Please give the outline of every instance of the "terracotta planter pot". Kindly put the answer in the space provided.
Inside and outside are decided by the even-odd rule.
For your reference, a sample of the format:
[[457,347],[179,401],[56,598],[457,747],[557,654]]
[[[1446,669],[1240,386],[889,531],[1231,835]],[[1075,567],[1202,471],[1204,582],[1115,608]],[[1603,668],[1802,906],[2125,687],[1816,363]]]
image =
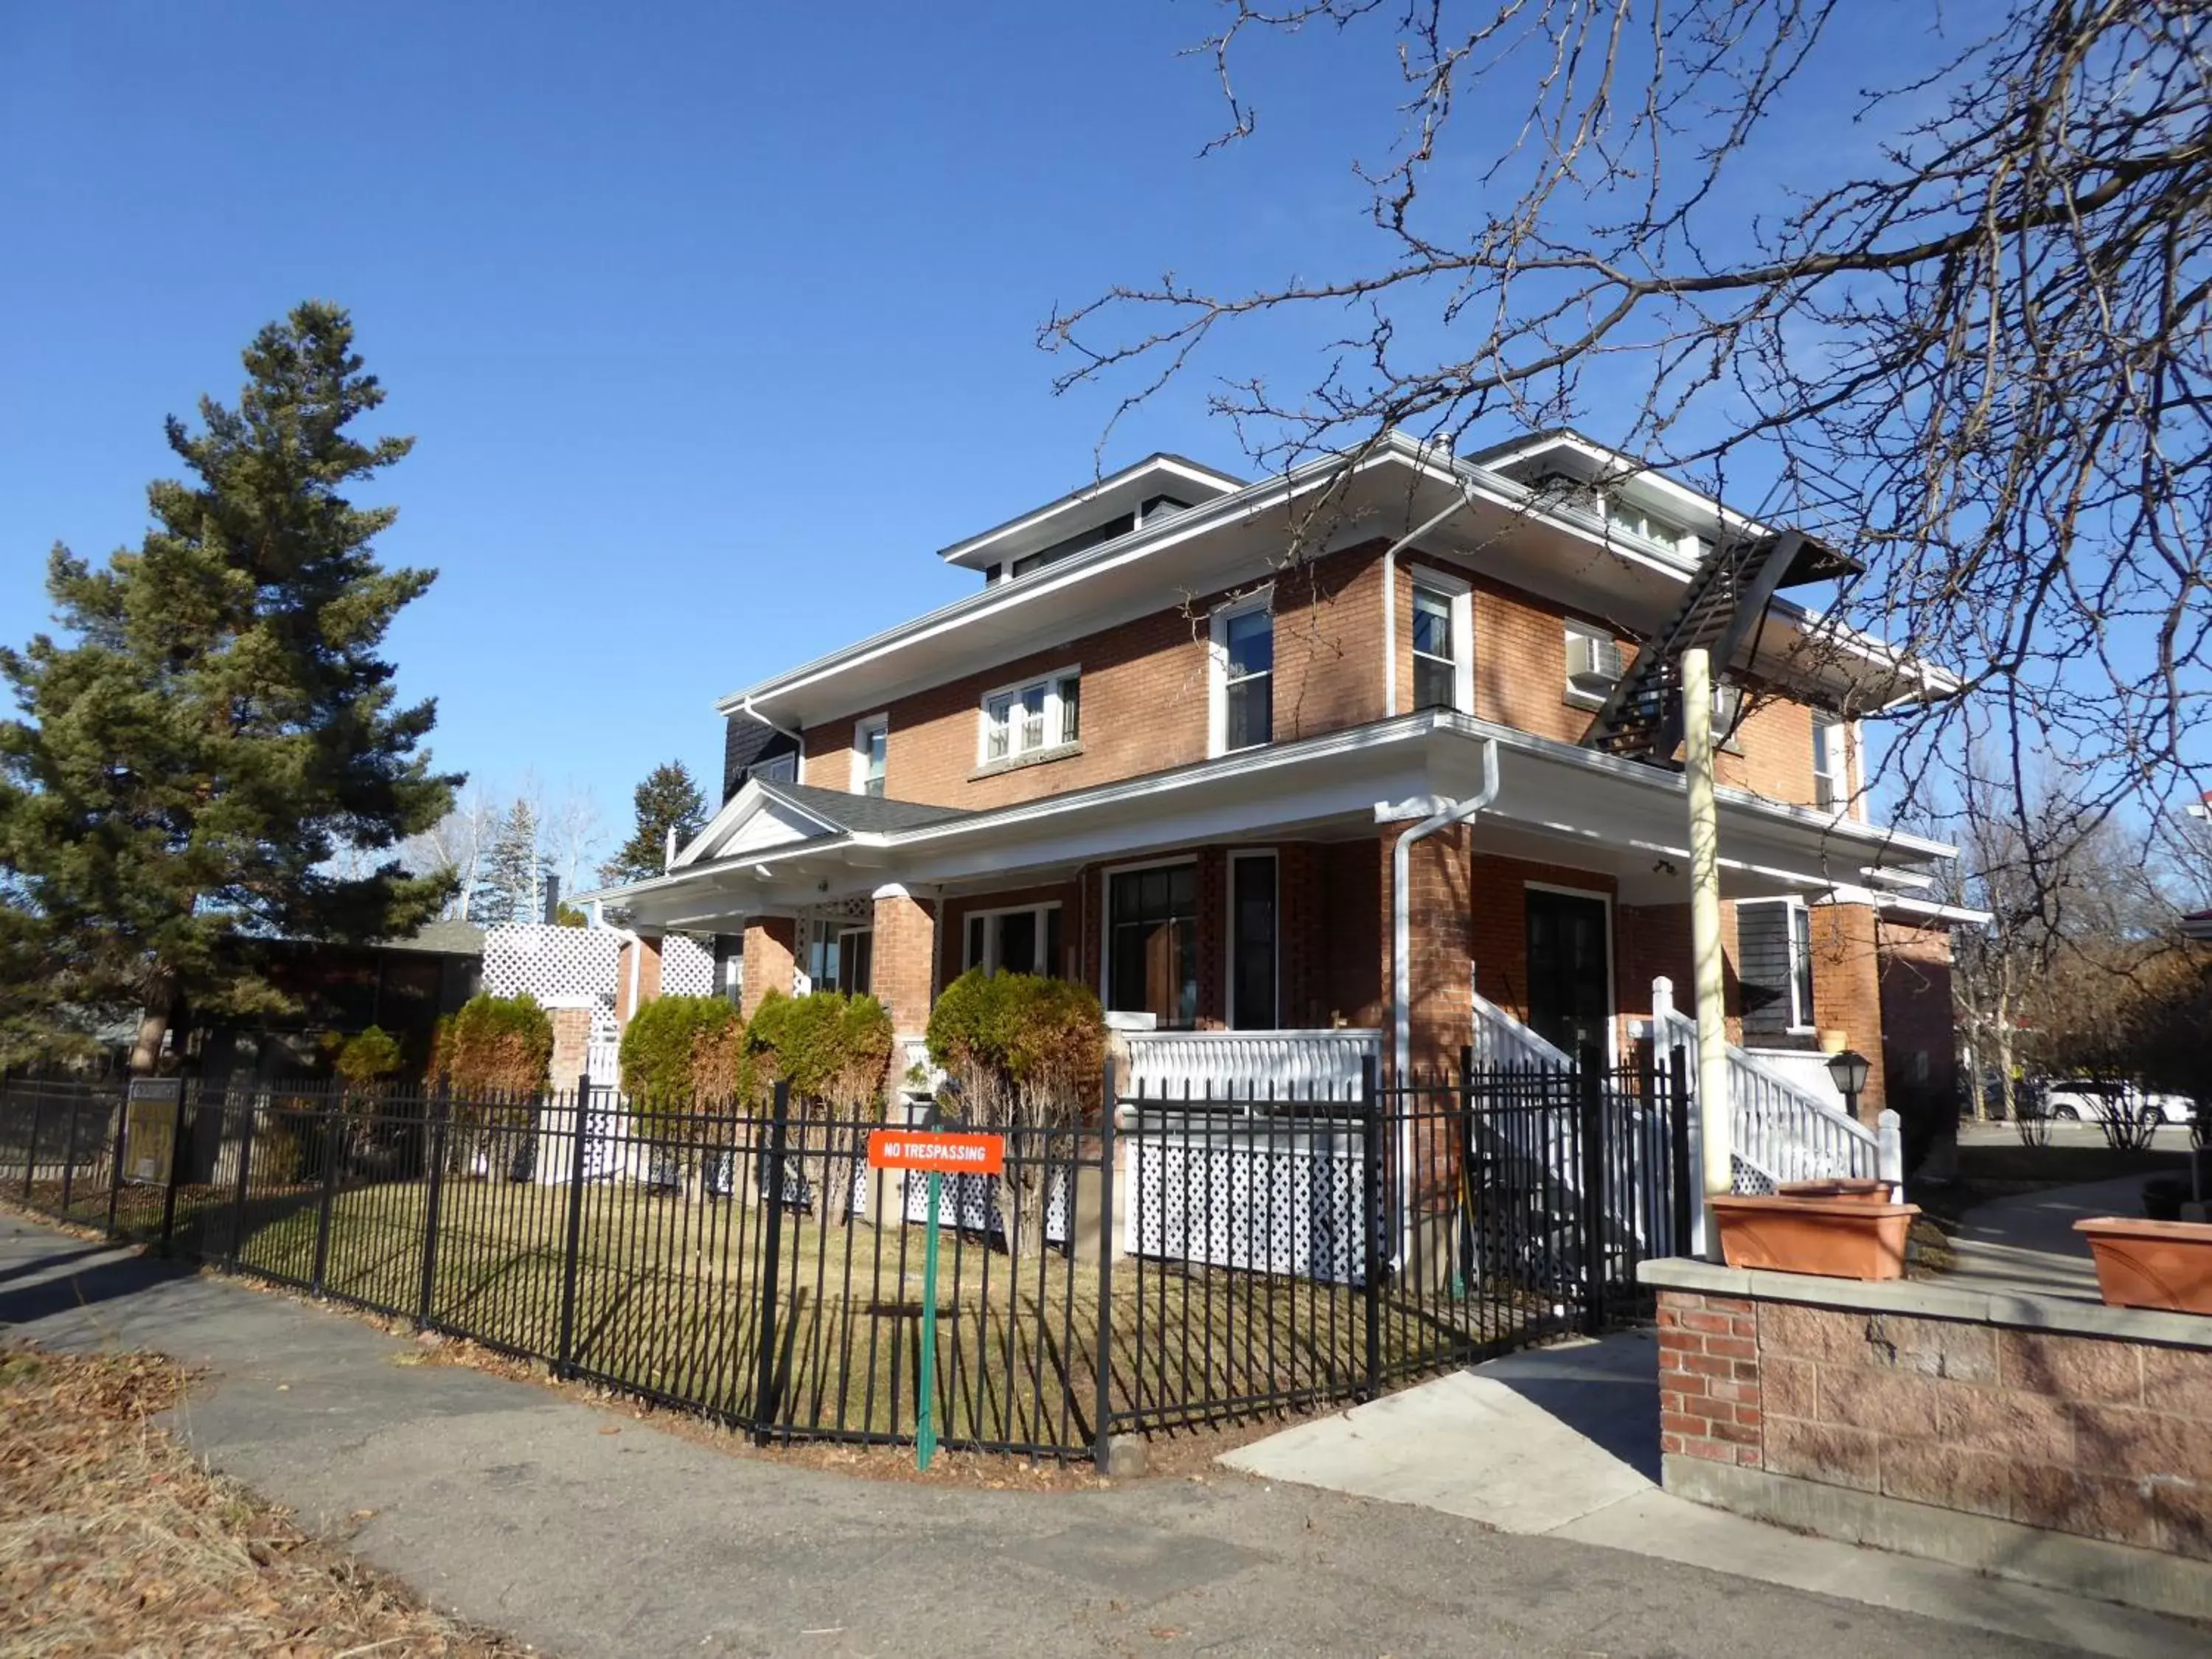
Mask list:
[[1728,1266],[1866,1280],[1893,1279],[1903,1277],[1908,1233],[1919,1206],[1845,1198],[1833,1197],[1721,1197],[1710,1200],[1710,1210],[1719,1231],[1724,1261]]
[[1855,1203],[1889,1204],[1893,1197],[1893,1183],[1878,1179],[1854,1177],[1780,1183],[1777,1190],[1778,1197],[1819,1199]]
[[2108,1217],[2077,1220],[2075,1229],[2085,1236],[2096,1266],[2102,1299],[2106,1304],[2212,1315],[2212,1224]]

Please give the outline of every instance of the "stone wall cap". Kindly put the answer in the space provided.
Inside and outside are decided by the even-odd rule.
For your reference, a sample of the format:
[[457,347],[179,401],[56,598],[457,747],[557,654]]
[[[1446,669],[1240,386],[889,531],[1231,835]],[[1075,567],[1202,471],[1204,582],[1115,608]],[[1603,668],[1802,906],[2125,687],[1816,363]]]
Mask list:
[[1638,1282],[1656,1288],[1851,1310],[1953,1320],[2022,1329],[2118,1339],[2158,1345],[2212,1350],[2212,1318],[2186,1314],[2115,1307],[2076,1298],[2021,1292],[1975,1291],[1933,1280],[1867,1281],[1735,1268],[1688,1257],[1645,1261],[1638,1266]]

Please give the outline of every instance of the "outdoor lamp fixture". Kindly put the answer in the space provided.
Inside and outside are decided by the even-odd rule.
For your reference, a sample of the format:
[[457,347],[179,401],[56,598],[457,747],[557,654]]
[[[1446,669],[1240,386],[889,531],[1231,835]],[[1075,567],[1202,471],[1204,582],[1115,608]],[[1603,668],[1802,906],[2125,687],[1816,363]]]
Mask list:
[[1847,1111],[1855,1119],[1857,1115],[1857,1097],[1866,1085],[1871,1065],[1867,1057],[1855,1050],[1845,1048],[1829,1057],[1825,1064],[1832,1081],[1845,1100]]

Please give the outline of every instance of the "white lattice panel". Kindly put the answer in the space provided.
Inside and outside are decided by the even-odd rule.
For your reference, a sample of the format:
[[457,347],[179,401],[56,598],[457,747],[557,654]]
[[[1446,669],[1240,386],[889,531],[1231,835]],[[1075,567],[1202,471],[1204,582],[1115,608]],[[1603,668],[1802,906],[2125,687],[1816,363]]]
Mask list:
[[684,934],[668,934],[661,944],[661,994],[665,995],[705,996],[715,992],[715,964],[711,947]]
[[612,929],[540,924],[507,924],[487,930],[484,941],[483,988],[495,997],[528,994],[544,1005],[586,1003],[591,1009],[593,1037],[610,1040],[615,1036],[614,1002],[622,936]]
[[[978,1175],[955,1175],[940,1177],[939,1227],[988,1235],[1003,1235],[1004,1223],[1000,1201],[1005,1188],[998,1176]],[[1045,1203],[1044,1228],[1048,1243],[1066,1243],[1070,1230],[1070,1188],[1066,1168],[1051,1170]],[[918,1175],[907,1179],[904,1200],[904,1218],[909,1223],[927,1224],[928,1212],[927,1178]]]
[[1130,1247],[1138,1255],[1350,1284],[1364,1281],[1366,1252],[1361,1237],[1364,1192],[1360,1135],[1353,1129],[1304,1128],[1275,1133],[1256,1144],[1174,1132],[1134,1133],[1123,1141],[1123,1178],[1127,1184]]

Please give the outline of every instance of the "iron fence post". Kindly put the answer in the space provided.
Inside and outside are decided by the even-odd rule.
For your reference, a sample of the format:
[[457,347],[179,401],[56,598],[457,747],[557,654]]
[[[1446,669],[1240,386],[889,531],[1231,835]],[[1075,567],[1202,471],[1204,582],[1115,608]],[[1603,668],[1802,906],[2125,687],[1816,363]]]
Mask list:
[[1383,1264],[1381,1124],[1382,1107],[1376,1060],[1370,1054],[1362,1059],[1362,1201],[1364,1257],[1363,1276],[1364,1356],[1363,1399],[1372,1399],[1379,1395],[1381,1382],[1381,1289]]
[[43,1116],[44,1092],[34,1089],[32,1094],[29,1135],[26,1148],[21,1196],[23,1201],[27,1205],[32,1196],[37,1152]]
[[575,1091],[558,1337],[555,1370],[556,1375],[571,1376],[575,1369],[574,1325],[582,1224],[583,1195],[586,1170],[586,1121],[592,1089],[588,1070],[578,1076]]
[[1691,1158],[1687,1063],[1686,1053],[1678,1044],[1670,1050],[1667,1077],[1673,1231],[1672,1243],[1675,1254],[1686,1255],[1693,1253],[1693,1206]]
[[1111,1436],[1113,1343],[1112,1273],[1115,1250],[1114,1194],[1115,1152],[1116,1069],[1109,1054],[1103,1065],[1101,1100],[1098,1266],[1098,1306],[1095,1359],[1094,1462],[1102,1474],[1109,1468]]
[[447,1139],[450,1104],[446,1079],[441,1078],[428,1106],[428,1151],[429,1164],[425,1212],[422,1258],[416,1318],[417,1330],[428,1329],[433,1319],[436,1264],[445,1170],[447,1157]]
[[74,1161],[78,1141],[79,1102],[72,1100],[68,1106],[60,1198],[58,1212],[64,1218],[67,1218],[72,1197]]
[[1458,1090],[1459,1127],[1458,1167],[1451,1212],[1459,1219],[1451,1243],[1459,1258],[1455,1288],[1460,1296],[1473,1296],[1478,1274],[1474,1213],[1473,1202],[1475,1154],[1474,1114],[1474,1049],[1471,1043],[1461,1047]]
[[110,1173],[106,1220],[106,1235],[112,1239],[118,1233],[119,1196],[123,1181],[129,1114],[129,1086],[127,1079],[118,1091]]
[[1583,1331],[1593,1337],[1603,1331],[1605,1311],[1604,1220],[1606,1199],[1606,1164],[1603,1129],[1602,1057],[1596,1045],[1585,1043],[1577,1049],[1576,1062],[1581,1199],[1580,1207],[1582,1251],[1584,1272]]
[[311,1293],[319,1297],[324,1293],[337,1186],[339,1151],[337,1142],[338,1115],[336,1095],[326,1093],[321,1127],[320,1146],[323,1166],[323,1177],[319,1209],[317,1237],[310,1285]]
[[171,1251],[180,1169],[184,1146],[187,1084],[180,1078],[177,1085],[177,1098],[173,1110],[171,1149],[167,1169],[158,1249],[159,1254],[166,1257]]
[[225,1265],[234,1270],[240,1260],[249,1188],[251,1158],[258,1115],[252,1094],[249,1091],[246,1097],[242,1132],[240,1138],[232,1221]]
[[770,1443],[776,1406],[776,1318],[785,1167],[789,1108],[788,1083],[780,1079],[774,1086],[765,1182],[763,1263],[757,1322],[759,1347],[752,1415],[755,1442],[764,1446]]

